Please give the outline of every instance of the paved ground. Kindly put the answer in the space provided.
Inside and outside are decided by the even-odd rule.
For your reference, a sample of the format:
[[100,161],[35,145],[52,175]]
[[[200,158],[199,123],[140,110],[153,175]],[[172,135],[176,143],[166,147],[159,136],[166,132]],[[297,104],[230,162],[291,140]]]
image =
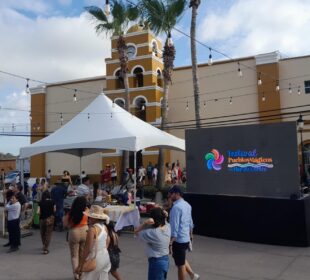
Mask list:
[[[295,248],[246,243],[211,238],[195,236],[194,247],[194,251],[188,255],[189,260],[193,267],[201,276],[201,280],[266,280],[270,279],[285,280],[306,280],[310,279],[310,248]],[[48,280],[67,280],[72,279],[69,253],[68,246],[65,240],[65,233],[54,232],[49,255],[41,255],[41,244],[38,230],[34,230],[34,235],[22,239],[22,245],[21,250],[16,253],[6,254],[7,249],[2,247],[2,244],[7,243],[5,239],[0,238],[0,280],[14,280],[18,279],[29,280],[41,279]],[[131,234],[122,234],[121,239],[121,266],[120,270],[124,280],[147,280],[147,261],[143,249],[143,245]],[[172,262],[168,277],[169,280],[176,280],[176,270]]]

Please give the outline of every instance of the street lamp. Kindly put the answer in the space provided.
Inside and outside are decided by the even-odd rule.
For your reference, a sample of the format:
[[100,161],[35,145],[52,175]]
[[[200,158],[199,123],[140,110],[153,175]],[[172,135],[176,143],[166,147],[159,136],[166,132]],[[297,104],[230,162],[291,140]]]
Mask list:
[[303,132],[304,122],[302,115],[300,114],[298,119],[297,122],[297,126],[299,130],[300,134],[301,144],[301,154],[302,166],[302,170],[301,175],[302,173],[301,183],[305,183],[306,173],[305,169],[304,154],[303,136]]

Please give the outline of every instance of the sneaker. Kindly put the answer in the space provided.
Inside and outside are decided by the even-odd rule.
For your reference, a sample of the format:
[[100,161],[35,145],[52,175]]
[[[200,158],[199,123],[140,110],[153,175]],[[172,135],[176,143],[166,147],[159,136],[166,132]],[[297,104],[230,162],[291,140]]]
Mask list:
[[199,280],[200,279],[200,275],[199,275],[195,273],[194,274],[194,275],[192,279],[193,280]]

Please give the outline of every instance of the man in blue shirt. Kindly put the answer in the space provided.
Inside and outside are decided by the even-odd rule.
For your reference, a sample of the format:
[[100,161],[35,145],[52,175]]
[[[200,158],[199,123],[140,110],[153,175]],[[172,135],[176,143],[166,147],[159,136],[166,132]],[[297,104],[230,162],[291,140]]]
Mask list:
[[201,279],[199,275],[193,272],[186,258],[186,252],[189,248],[189,244],[191,240],[191,236],[193,228],[193,223],[191,214],[192,208],[182,197],[183,194],[181,188],[175,184],[169,191],[170,196],[173,203],[173,206],[170,212],[171,238],[172,255],[174,259],[175,263],[178,268],[178,280],[185,280],[187,273],[192,279],[196,280]]

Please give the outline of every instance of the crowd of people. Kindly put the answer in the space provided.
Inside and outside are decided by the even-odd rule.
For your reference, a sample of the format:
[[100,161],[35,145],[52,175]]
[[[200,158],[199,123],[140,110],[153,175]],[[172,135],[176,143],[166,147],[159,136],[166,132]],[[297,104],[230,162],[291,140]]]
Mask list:
[[[51,176],[36,180],[35,184],[26,192],[20,183],[16,184],[5,191],[6,201],[5,208],[7,219],[7,228],[9,235],[8,243],[3,246],[9,247],[8,253],[17,251],[21,245],[20,221],[26,216],[30,196],[32,203],[32,214],[33,224],[39,226],[42,245],[42,254],[49,254],[53,231],[62,231],[67,228],[67,239],[71,256],[72,272],[75,279],[109,279],[109,272],[117,280],[124,279],[118,271],[120,263],[120,250],[118,244],[119,236],[114,230],[114,222],[110,222],[108,212],[95,202],[106,200],[110,197],[116,187],[117,172],[114,163],[111,168],[108,164],[102,174],[101,184],[95,184],[91,187],[90,178],[83,172],[80,177],[80,183],[77,187],[72,184],[72,179],[68,171],[64,171],[62,177],[57,179],[56,185],[50,186]],[[191,214],[191,207],[182,197],[182,192],[180,186],[174,185],[169,192],[169,199],[171,203],[164,209],[158,205],[150,211],[150,218],[135,229],[135,233],[146,246],[146,254],[149,264],[147,276],[149,280],[166,280],[169,268],[169,254],[171,254],[178,269],[178,279],[183,280],[189,275],[190,279],[200,279],[198,274],[194,273],[186,259],[186,252],[191,246],[193,224]],[[146,168],[140,167],[137,173],[137,180],[143,184],[145,180],[150,178],[150,172],[152,172],[152,180],[156,179],[158,172],[157,167],[150,164]],[[129,168],[125,179],[127,196],[125,202],[123,192],[120,203],[131,204],[131,195],[134,172]],[[67,212],[64,206],[64,200],[69,195],[73,195],[73,203]],[[167,169],[179,174],[180,165],[176,163],[172,168],[167,164]],[[171,176],[171,182],[178,182],[180,174],[175,177]]]

